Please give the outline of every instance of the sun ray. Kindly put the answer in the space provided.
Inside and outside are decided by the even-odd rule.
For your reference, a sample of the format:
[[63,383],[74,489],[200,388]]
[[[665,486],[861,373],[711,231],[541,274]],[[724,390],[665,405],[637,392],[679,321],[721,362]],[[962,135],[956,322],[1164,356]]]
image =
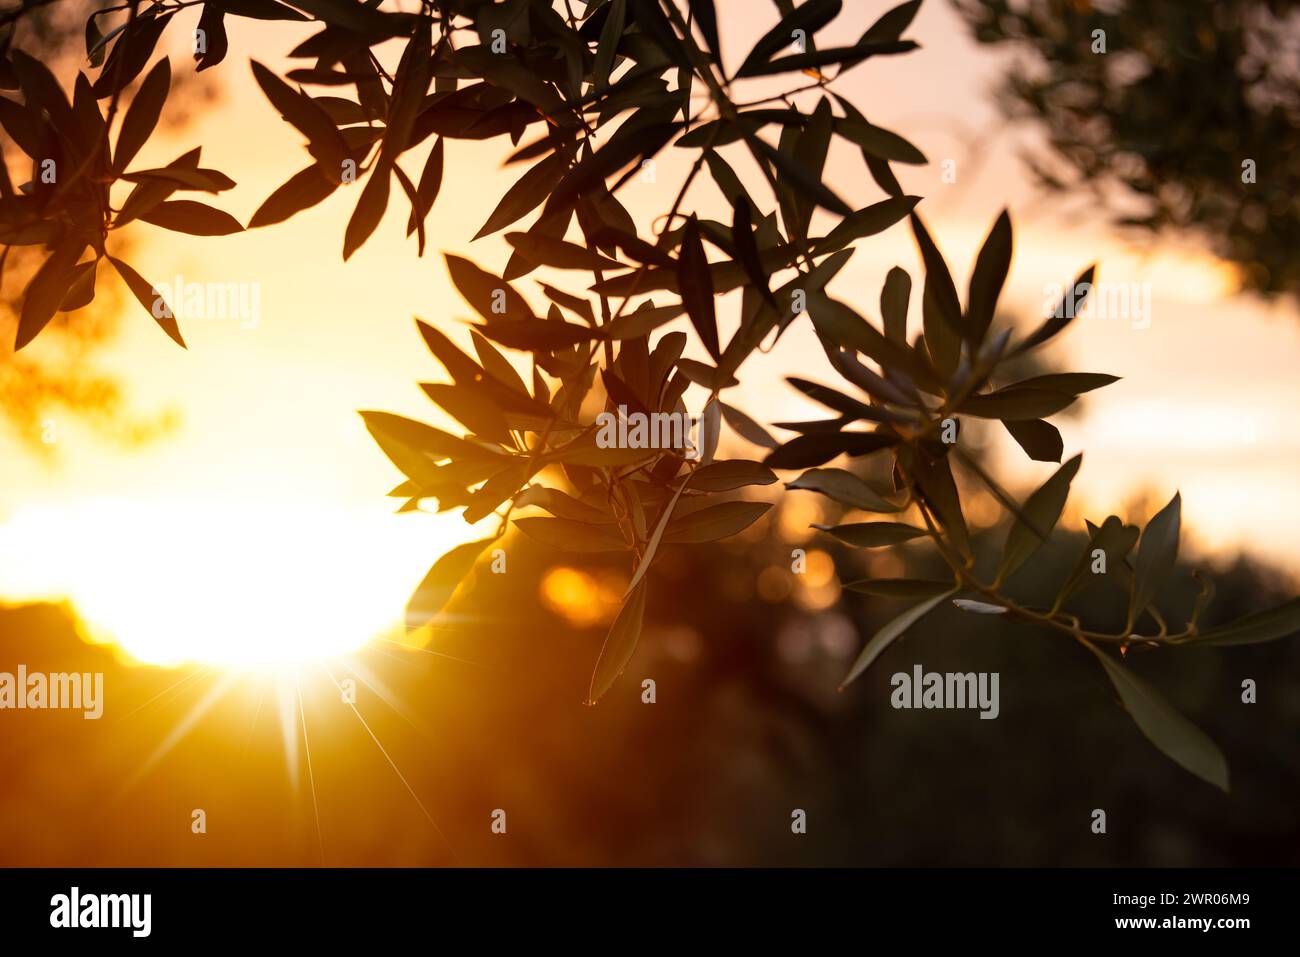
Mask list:
[[325,865],[325,856],[319,808],[312,761],[306,720],[302,701],[301,684],[299,679],[297,693],[299,714],[303,736],[304,750],[306,760],[314,814],[317,839],[321,865]]
[[[348,702],[352,711],[360,723],[401,782],[455,859],[459,862],[459,858],[450,842],[425,805],[396,764],[354,704]],[[322,667],[335,685],[342,695],[342,688],[338,681],[329,669],[322,663]]]
[[392,710],[418,731],[431,739],[435,737],[434,729],[412,716],[401,704],[397,697],[375,673],[362,662],[354,658],[344,663],[348,670]]
[[121,787],[119,794],[128,793],[167,754],[192,730],[199,721],[226,693],[234,683],[237,677],[234,673],[226,673],[219,676],[203,697],[193,706],[186,713],[154,751]]
[[276,678],[276,696],[279,709],[279,724],[285,753],[286,769],[294,795],[299,794],[300,786],[299,769],[298,738],[294,716],[293,689],[285,676],[279,674]]
[[402,643],[380,636],[379,640],[403,649],[438,657],[481,668],[490,667],[484,663],[459,657],[424,647]]
[[193,669],[154,695],[148,700],[124,716],[124,720],[133,716],[169,694],[191,680],[197,675],[205,673],[211,670],[206,666],[200,666]]

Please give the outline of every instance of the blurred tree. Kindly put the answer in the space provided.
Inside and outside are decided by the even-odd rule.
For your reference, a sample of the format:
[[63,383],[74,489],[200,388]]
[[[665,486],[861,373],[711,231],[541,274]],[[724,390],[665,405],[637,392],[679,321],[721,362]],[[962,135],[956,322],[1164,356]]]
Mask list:
[[1186,230],[1238,269],[1243,287],[1265,294],[1300,294],[1300,103],[1300,23],[1295,0],[1223,0],[1213,3],[1189,3],[1184,0],[1026,0],[953,0],[980,43],[1012,48],[1018,55],[1002,81],[1001,102],[1008,117],[1033,122],[1046,133],[1056,161],[1025,157],[1041,185],[1054,192],[1089,189],[1112,210],[1118,222],[1151,231]]

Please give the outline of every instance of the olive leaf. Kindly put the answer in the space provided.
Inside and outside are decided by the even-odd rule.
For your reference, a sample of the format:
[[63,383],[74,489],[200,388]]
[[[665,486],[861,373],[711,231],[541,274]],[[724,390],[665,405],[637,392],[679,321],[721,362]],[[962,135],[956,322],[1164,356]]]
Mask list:
[[405,619],[408,630],[413,630],[424,625],[444,608],[473,568],[482,552],[497,539],[489,538],[459,545],[453,548],[437,560],[412,594],[406,608]]
[[1151,519],[1142,533],[1135,562],[1129,617],[1130,622],[1135,622],[1150,603],[1162,581],[1174,567],[1178,554],[1181,519],[1181,496],[1176,492],[1171,501]]
[[841,504],[849,507],[873,512],[890,513],[901,511],[902,507],[889,501],[859,477],[842,469],[826,468],[811,469],[784,486],[788,489],[804,489],[818,492]]
[[[997,572],[999,581],[1016,571],[1047,539],[1059,519],[1067,500],[1071,483],[1081,464],[1082,458],[1081,453],[1067,461],[1038,489],[1026,500],[1022,512],[1024,522],[1019,515],[1007,535]],[[1026,527],[1025,520],[1033,526]]]
[[926,530],[901,523],[887,522],[872,522],[835,525],[814,524],[813,527],[828,533],[850,545],[861,548],[871,548],[896,545],[926,535]]
[[626,599],[604,642],[593,675],[588,695],[588,704],[594,704],[605,695],[630,661],[639,640],[645,608],[647,583],[642,581],[634,588]]
[[1228,646],[1263,643],[1292,635],[1300,631],[1300,598],[1294,598],[1287,602],[1271,609],[1246,616],[1232,623],[1214,628],[1192,637],[1189,642],[1197,645],[1218,646]]
[[865,672],[880,654],[909,628],[949,597],[957,592],[957,588],[950,589],[921,602],[894,618],[872,636],[857,657],[840,686],[841,690]]
[[1229,769],[1225,758],[1215,743],[1203,732],[1178,712],[1152,687],[1127,668],[1089,643],[1084,642],[1100,662],[1118,692],[1123,705],[1145,736],[1160,750],[1189,772],[1227,792],[1229,788]]

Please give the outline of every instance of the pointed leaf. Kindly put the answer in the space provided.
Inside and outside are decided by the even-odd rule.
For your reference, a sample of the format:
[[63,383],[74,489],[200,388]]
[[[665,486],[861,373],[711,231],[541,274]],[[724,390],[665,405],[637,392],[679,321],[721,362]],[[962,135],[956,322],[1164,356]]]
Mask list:
[[914,606],[893,619],[877,632],[866,644],[840,686],[840,690],[860,676],[889,645],[915,623],[956,592],[955,587]]
[[700,543],[711,542],[737,534],[750,526],[760,518],[772,507],[770,503],[761,502],[733,501],[711,506],[674,519],[666,526],[662,541],[667,544]]
[[1137,542],[1140,533],[1136,526],[1127,525],[1117,517],[1111,515],[1098,527],[1091,529],[1089,541],[1069,577],[1060,590],[1056,603],[1058,607],[1071,595],[1085,584],[1092,572],[1093,556],[1098,549],[1105,554],[1105,566],[1108,572],[1119,568]]
[[950,594],[954,588],[953,581],[939,581],[916,579],[866,579],[843,583],[843,589],[859,593],[888,598],[925,599]]
[[1176,492],[1169,503],[1151,519],[1142,533],[1135,563],[1133,589],[1130,606],[1130,620],[1135,622],[1150,603],[1162,581],[1173,568],[1178,555],[1181,519],[1181,496]]
[[425,624],[443,609],[469,574],[482,553],[497,538],[489,538],[456,546],[437,560],[415,590],[408,601],[405,617],[408,630],[413,630]]
[[1047,317],[1040,327],[1013,350],[1012,355],[1023,353],[1050,339],[1066,327],[1078,314],[1093,286],[1096,268],[1094,264],[1088,267],[1075,281],[1053,313]]
[[164,332],[182,348],[186,347],[171,309],[155,291],[153,286],[126,263],[111,256],[107,256],[109,261],[124,281],[137,300],[155,319]]
[[1300,598],[1294,598],[1280,606],[1244,617],[1235,622],[1206,631],[1190,639],[1193,643],[1215,646],[1228,646],[1260,643],[1290,636],[1300,631]]
[[1063,453],[1063,440],[1060,433],[1053,425],[1040,419],[1006,420],[1002,424],[1032,460],[1047,462],[1059,462]]
[[720,403],[722,415],[727,424],[740,436],[753,444],[772,449],[776,448],[780,444],[764,428],[743,412],[724,403]]
[[888,501],[857,476],[845,470],[831,468],[827,469],[811,469],[793,481],[785,484],[787,489],[804,489],[818,492],[843,505],[871,512],[890,513],[901,511],[901,507]]
[[243,231],[243,226],[230,214],[205,204],[190,200],[176,200],[162,203],[138,216],[140,220],[170,230],[200,236],[228,235]]
[[841,0],[810,0],[795,7],[782,18],[780,22],[766,33],[756,44],[737,71],[736,76],[746,76],[769,61],[774,54],[790,45],[795,35],[794,31],[799,30],[810,37],[837,16],[841,8]]
[[514,524],[528,537],[550,548],[571,552],[593,552],[626,551],[630,547],[615,525],[595,525],[563,518],[532,517],[515,519]]
[[854,456],[866,455],[896,444],[898,440],[895,436],[886,433],[856,432],[822,432],[799,436],[775,450],[765,458],[764,464],[773,469],[802,469],[822,465],[843,454]]
[[714,492],[729,491],[743,487],[774,484],[777,480],[776,475],[768,468],[757,462],[746,460],[724,460],[714,462],[697,469],[691,479],[691,488],[697,491]]
[[326,178],[317,165],[313,164],[297,173],[272,193],[253,215],[249,223],[249,229],[274,224],[285,221],[297,213],[320,203],[338,188],[338,184]]
[[1113,658],[1089,644],[1114,685],[1125,708],[1143,733],[1156,747],[1185,769],[1226,792],[1229,788],[1229,769],[1225,758],[1215,743],[1203,732],[1178,712],[1152,687]]
[[1034,526],[1029,529],[1018,517],[1009,530],[998,568],[999,580],[1013,573],[1030,557],[1049,536],[1059,519],[1068,498],[1070,485],[1080,466],[1082,458],[1080,453],[1065,463],[1038,489],[1026,500],[1022,512],[1023,518]]
[[858,548],[871,548],[892,546],[924,536],[928,533],[923,529],[896,522],[868,522],[830,526],[815,523],[813,527],[830,534],[844,542]]
[[114,168],[120,172],[126,170],[131,161],[152,134],[157,124],[170,87],[170,68],[168,59],[164,57],[149,72],[126,111],[118,135],[113,157]]
[[1012,386],[992,392],[970,397],[961,404],[960,411],[977,417],[1009,421],[1041,419],[1061,411],[1075,401],[1076,397],[1067,393],[1049,389],[1033,388],[1023,388]]
[[622,609],[606,636],[593,676],[589,692],[589,703],[594,704],[608,691],[631,659],[639,639],[645,607],[647,583],[641,582],[626,599]]
[[391,187],[387,169],[378,168],[373,171],[368,179],[346,228],[343,251],[344,262],[368,239],[380,222],[387,207]]
[[20,350],[32,340],[52,319],[77,276],[76,263],[87,244],[84,238],[69,236],[60,243],[35,273],[24,291],[14,350]]
[[993,319],[995,307],[1008,273],[1012,254],[1012,225],[1007,211],[1003,210],[994,224],[979,253],[970,281],[968,297],[966,330],[968,340],[974,347],[982,342]]
[[693,215],[684,230],[677,268],[678,282],[683,304],[696,331],[709,354],[717,361],[720,357],[720,352],[714,298],[714,289],[708,261],[704,251],[697,219]]

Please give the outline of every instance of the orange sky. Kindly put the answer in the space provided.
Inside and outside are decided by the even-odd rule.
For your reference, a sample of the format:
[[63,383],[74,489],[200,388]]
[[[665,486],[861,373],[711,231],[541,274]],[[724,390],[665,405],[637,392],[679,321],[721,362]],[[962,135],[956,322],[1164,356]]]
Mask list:
[[[173,406],[183,418],[176,436],[127,455],[71,424],[60,430],[57,466],[45,465],[2,436],[5,477],[0,500],[0,598],[102,588],[110,567],[117,608],[151,600],[149,569],[172,572],[172,586],[225,571],[229,586],[282,574],[285,601],[302,601],[335,588],[366,587],[377,619],[396,618],[406,595],[440,551],[469,532],[458,516],[395,516],[383,493],[400,478],[363,430],[356,409],[377,408],[439,421],[417,384],[441,374],[414,331],[414,315],[450,329],[470,314],[448,282],[439,249],[472,255],[491,269],[504,265],[506,246],[499,238],[468,242],[517,170],[500,173],[501,143],[449,142],[447,176],[430,220],[430,249],[422,260],[402,235],[406,214],[400,199],[367,245],[345,265],[341,261],[342,234],[357,194],[344,190],[288,223],[231,237],[194,238],[147,228],[132,263],[151,281],[260,282],[262,319],[256,330],[226,320],[181,322],[189,351],[178,350],[134,303],[102,362],[122,375],[132,406],[143,412]],[[1293,309],[1230,296],[1231,278],[1219,264],[1190,244],[1135,249],[1106,225],[1104,210],[1072,201],[1067,226],[1029,190],[1014,147],[1028,140],[1003,129],[987,97],[1001,61],[969,40],[946,3],[930,0],[911,31],[922,50],[861,65],[835,86],[876,123],[900,131],[929,155],[931,165],[899,169],[904,188],[925,198],[920,208],[962,286],[978,245],[1000,208],[1010,206],[1016,227],[1016,257],[1002,305],[1027,321],[1041,310],[1045,284],[1067,282],[1095,259],[1103,281],[1152,283],[1153,320],[1144,330],[1121,320],[1079,320],[1057,353],[1073,369],[1121,374],[1124,381],[1084,399],[1085,416],[1065,427],[1066,451],[1087,450],[1075,493],[1090,515],[1103,516],[1146,487],[1164,499],[1179,486],[1193,541],[1208,550],[1244,547],[1300,569],[1300,513],[1273,507],[1289,493],[1300,453],[1300,428],[1284,413],[1300,396],[1294,369],[1300,335]],[[228,172],[240,185],[214,202],[245,221],[268,194],[308,161],[296,133],[278,119],[253,85],[246,61],[250,55],[277,68],[300,33],[292,27],[235,20],[228,61],[195,82],[223,85],[223,98],[172,143],[150,143],[138,164],[166,163],[192,141],[204,144],[204,164]],[[768,420],[806,416],[810,410],[779,379],[790,372],[833,381],[811,333],[797,325],[772,354],[749,360],[738,398]],[[873,317],[884,272],[895,263],[919,273],[910,233],[902,225],[868,241],[831,290]],[[827,179],[855,207],[881,198],[856,151],[834,146]],[[660,166],[657,183],[632,183],[625,199],[642,223],[669,203],[683,166],[671,155]],[[740,57],[768,25],[768,4],[762,18],[722,18],[727,57]],[[851,42],[887,3],[847,4],[826,42]],[[331,547],[338,552],[306,581],[285,571],[295,557]],[[1006,462],[1024,487],[1047,472],[1010,447]],[[185,21],[169,30],[174,71],[189,69]],[[129,514],[136,536],[124,553],[108,533]],[[687,205],[716,210],[717,195],[707,183]],[[942,183],[941,162],[956,159],[957,184]],[[205,597],[199,592],[163,611],[174,615]],[[300,543],[336,519],[338,534]],[[168,629],[156,619],[148,624],[157,645]]]

